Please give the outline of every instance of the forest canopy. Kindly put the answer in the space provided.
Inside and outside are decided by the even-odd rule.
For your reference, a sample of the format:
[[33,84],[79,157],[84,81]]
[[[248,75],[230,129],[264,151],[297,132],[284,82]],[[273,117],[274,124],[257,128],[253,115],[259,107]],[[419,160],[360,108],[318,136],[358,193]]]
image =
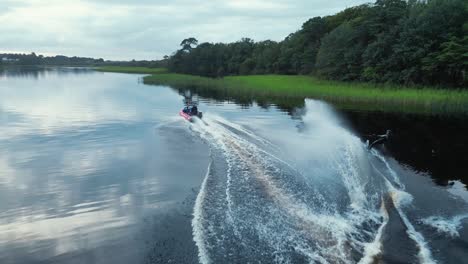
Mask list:
[[279,42],[269,40],[256,42],[248,38],[232,43],[199,43],[193,36],[182,41],[181,48],[165,60],[170,70],[174,72],[213,77],[222,77],[228,75],[269,74],[313,74],[327,79],[347,81],[363,81],[409,85],[438,85],[467,88],[468,48],[468,2],[464,0],[429,0],[425,1],[378,0],[374,3],[355,6],[331,16],[315,17],[305,22],[300,29]]

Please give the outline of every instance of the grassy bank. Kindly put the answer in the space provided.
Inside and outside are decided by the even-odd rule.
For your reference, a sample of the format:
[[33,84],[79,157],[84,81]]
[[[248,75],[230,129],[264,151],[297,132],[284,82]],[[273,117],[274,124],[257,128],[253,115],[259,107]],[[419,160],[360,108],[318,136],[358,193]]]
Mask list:
[[366,83],[352,83],[322,80],[309,76],[268,75],[234,76],[216,79],[190,75],[168,73],[167,69],[161,68],[131,67],[109,66],[96,68],[100,71],[128,73],[153,74],[143,78],[145,84],[169,85],[178,88],[194,88],[208,96],[215,95],[219,98],[228,98],[246,101],[252,99],[258,101],[290,102],[306,98],[324,99],[340,108],[355,110],[434,114],[468,114],[468,90],[439,89],[426,87],[416,88],[382,85],[377,85]]
[[106,72],[128,73],[143,74],[155,74],[168,73],[167,69],[163,68],[158,68],[138,67],[132,67],[112,66],[105,66],[101,67],[97,67],[96,70]]
[[412,88],[393,86],[376,85],[364,83],[350,83],[321,80],[310,76],[262,75],[246,76],[234,76],[221,79],[214,79],[190,75],[174,74],[156,74],[144,78],[145,84],[154,84],[169,85],[180,88],[195,88],[199,87],[217,92],[222,92],[231,97],[241,96],[283,98],[312,98],[323,99],[332,103],[341,108],[360,110],[438,114],[468,114],[468,91],[428,88]]

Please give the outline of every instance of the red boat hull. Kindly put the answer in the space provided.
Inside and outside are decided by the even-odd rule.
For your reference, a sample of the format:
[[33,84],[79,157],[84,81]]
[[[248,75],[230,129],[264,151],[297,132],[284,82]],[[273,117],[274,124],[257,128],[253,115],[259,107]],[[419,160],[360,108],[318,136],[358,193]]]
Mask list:
[[190,114],[185,113],[181,110],[179,113],[180,117],[181,116],[188,121],[191,121],[192,120],[192,116],[188,115]]

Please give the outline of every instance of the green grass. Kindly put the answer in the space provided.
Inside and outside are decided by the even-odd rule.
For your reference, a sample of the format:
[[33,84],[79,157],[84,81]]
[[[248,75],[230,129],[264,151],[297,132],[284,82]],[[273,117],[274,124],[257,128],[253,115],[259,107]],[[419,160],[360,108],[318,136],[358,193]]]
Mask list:
[[383,85],[376,85],[365,83],[351,83],[321,80],[310,76],[264,75],[242,76],[234,76],[221,79],[214,79],[196,76],[179,74],[158,74],[144,77],[144,83],[151,84],[169,85],[180,88],[201,88],[224,93],[229,97],[244,96],[248,95],[253,98],[312,98],[323,99],[334,104],[339,107],[354,110],[415,113],[436,114],[468,114],[468,90],[455,90],[430,88],[426,87],[413,88]]
[[468,114],[468,90],[458,90],[426,87],[414,88],[364,83],[357,83],[330,81],[318,79],[310,76],[268,75],[234,76],[218,79],[189,75],[168,73],[167,69],[162,68],[106,66],[97,68],[98,71],[128,73],[153,74],[144,78],[144,83],[149,84],[169,85],[178,88],[192,88],[201,89],[208,95],[216,94],[221,97],[245,100],[253,99],[264,102],[271,101],[279,103],[288,102],[295,102],[299,99],[310,98],[323,99],[341,108],[353,110],[437,114]]
[[158,68],[138,67],[133,67],[113,66],[105,66],[101,67],[97,67],[96,70],[106,72],[128,73],[149,74],[155,74],[168,73],[167,69],[163,68]]

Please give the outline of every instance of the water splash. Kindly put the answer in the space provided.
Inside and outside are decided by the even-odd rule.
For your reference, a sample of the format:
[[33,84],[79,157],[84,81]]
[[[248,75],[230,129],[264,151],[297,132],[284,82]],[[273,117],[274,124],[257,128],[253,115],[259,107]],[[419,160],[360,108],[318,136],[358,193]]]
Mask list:
[[389,218],[389,216],[383,200],[382,198],[381,211],[381,213],[384,217],[384,221],[378,230],[374,240],[372,242],[368,243],[365,245],[363,257],[361,259],[358,263],[361,264],[369,264],[374,263],[374,261],[375,257],[382,253],[382,248],[382,242],[381,242],[383,231],[388,222]]
[[460,236],[459,231],[461,229],[462,225],[462,221],[467,218],[468,218],[468,214],[461,214],[463,215],[458,215],[451,218],[448,218],[440,216],[432,216],[421,220],[422,223],[431,227],[437,230],[437,232],[451,236],[453,238],[458,237]]
[[211,261],[208,255],[205,240],[202,224],[203,214],[203,204],[205,199],[207,180],[208,180],[211,164],[207,168],[207,173],[202,183],[200,191],[196,199],[194,209],[192,222],[193,238],[195,243],[198,248],[198,252],[199,261],[206,264],[211,263]]
[[413,200],[413,196],[404,190],[405,187],[398,179],[397,173],[394,171],[386,160],[386,159],[376,152],[373,152],[373,155],[379,158],[383,162],[395,181],[401,189],[396,188],[385,176],[383,173],[376,168],[376,170],[382,177],[384,179],[387,186],[390,197],[398,213],[406,228],[406,232],[410,238],[414,241],[418,248],[418,256],[420,263],[427,264],[433,264],[437,263],[433,258],[429,247],[423,235],[415,229],[414,225],[411,222],[406,214],[403,210],[404,207],[410,205]]
[[[386,160],[375,152],[371,156],[360,139],[343,127],[327,105],[316,101],[306,101],[307,113],[303,118],[304,129],[292,137],[280,136],[270,141],[252,131],[222,118],[206,115],[203,122],[195,122],[190,127],[191,131],[210,145],[212,160],[195,205],[193,222],[194,238],[200,252],[200,263],[238,262],[242,263],[256,261],[271,263],[371,263],[382,250],[381,238],[388,220],[388,214],[382,201],[385,195],[391,194],[396,208],[405,224],[409,236],[419,245],[421,262],[431,263],[432,259],[423,237],[414,228],[402,209],[412,199]],[[387,170],[386,175],[379,172],[383,177],[376,175],[372,157],[376,157],[384,163]]]

